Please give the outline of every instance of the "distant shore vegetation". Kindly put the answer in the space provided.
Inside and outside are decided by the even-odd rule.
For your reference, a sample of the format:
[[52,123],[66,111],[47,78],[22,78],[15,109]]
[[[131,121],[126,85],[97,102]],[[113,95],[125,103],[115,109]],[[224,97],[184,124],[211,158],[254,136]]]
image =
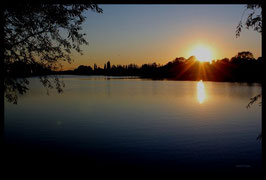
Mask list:
[[52,71],[41,66],[28,64],[21,62],[16,62],[12,64],[9,64],[9,75],[19,77],[25,77],[45,75],[94,75],[117,76],[138,76],[141,78],[164,79],[181,80],[193,80],[239,82],[255,82],[262,83],[262,73],[263,61],[262,57],[255,59],[252,53],[248,51],[238,52],[238,54],[231,58],[226,58],[210,61],[212,62],[199,62],[193,55],[187,59],[183,57],[179,57],[163,65],[157,64],[156,62],[142,65],[140,66],[135,64],[121,65],[112,65],[109,60],[103,67],[99,67],[95,63],[93,67],[82,65],[73,70],[57,71]]

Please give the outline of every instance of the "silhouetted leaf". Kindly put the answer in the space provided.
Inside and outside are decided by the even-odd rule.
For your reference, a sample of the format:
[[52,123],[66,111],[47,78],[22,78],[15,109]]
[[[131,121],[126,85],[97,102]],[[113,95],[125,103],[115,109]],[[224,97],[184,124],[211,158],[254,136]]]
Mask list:
[[[85,34],[80,32],[82,28],[81,26],[85,19],[84,11],[90,9],[98,13],[103,13],[102,9],[95,4],[72,5],[52,4],[18,4],[4,8],[4,53],[5,95],[9,102],[13,102],[17,103],[17,97],[16,93],[23,94],[27,92],[27,84],[17,80],[18,77],[25,79],[33,75],[44,76],[39,79],[46,88],[56,88],[60,94],[62,91],[62,82],[57,79],[52,82],[45,76],[52,71],[57,69],[61,66],[60,61],[72,62],[70,55],[72,49],[82,54],[80,47],[83,44],[88,45],[88,42],[84,39]],[[23,62],[23,64],[16,63],[18,62]],[[22,72],[24,67],[27,68]]]

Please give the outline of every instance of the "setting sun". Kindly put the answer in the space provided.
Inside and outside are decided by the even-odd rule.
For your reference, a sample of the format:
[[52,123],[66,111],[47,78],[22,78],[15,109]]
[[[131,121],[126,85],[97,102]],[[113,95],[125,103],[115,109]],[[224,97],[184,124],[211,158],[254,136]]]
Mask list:
[[198,45],[196,46],[191,50],[190,55],[195,56],[197,59],[198,60],[202,62],[210,62],[213,58],[212,51],[206,46],[202,45]]

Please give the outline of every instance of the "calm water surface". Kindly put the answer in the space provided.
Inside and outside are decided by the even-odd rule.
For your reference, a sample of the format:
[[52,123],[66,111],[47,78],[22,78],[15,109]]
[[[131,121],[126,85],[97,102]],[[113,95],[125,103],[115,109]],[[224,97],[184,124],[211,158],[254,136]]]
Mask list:
[[194,170],[233,171],[259,171],[261,167],[261,142],[256,139],[261,131],[261,107],[256,103],[247,110],[246,106],[252,96],[257,95],[262,90],[259,84],[250,85],[243,83],[181,81],[158,81],[139,79],[116,78],[100,76],[62,76],[66,86],[63,93],[59,95],[55,90],[51,90],[47,96],[46,91],[40,84],[38,78],[30,78],[30,91],[25,95],[18,98],[18,106],[5,102],[5,139],[13,153],[10,158],[17,154],[24,155],[19,152],[26,152],[29,157],[35,152],[42,151],[35,158],[39,158],[41,153],[49,153],[55,157],[59,156],[80,158],[87,164],[96,167],[120,166],[156,170],[190,171]]

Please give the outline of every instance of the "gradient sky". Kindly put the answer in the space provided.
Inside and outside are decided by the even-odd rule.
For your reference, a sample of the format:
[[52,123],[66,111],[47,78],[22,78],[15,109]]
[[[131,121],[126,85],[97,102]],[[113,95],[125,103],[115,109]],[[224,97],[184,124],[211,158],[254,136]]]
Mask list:
[[89,65],[93,67],[94,62],[102,68],[108,60],[114,65],[120,64],[124,65],[134,63],[138,65],[155,62],[163,65],[177,57],[183,57],[187,58],[191,56],[190,51],[198,43],[204,44],[211,48],[215,60],[226,57],[230,58],[241,51],[249,51],[253,53],[256,58],[261,56],[261,34],[252,30],[243,29],[239,38],[236,38],[235,31],[245,9],[245,5],[237,4],[239,5],[99,5],[103,10],[103,14],[99,14],[88,10],[85,14],[87,18],[83,25],[83,32],[87,34],[85,38],[89,41],[89,46],[82,45],[83,55],[76,53],[71,54],[74,60],[71,64],[63,63],[64,69],[73,69],[81,65]]

